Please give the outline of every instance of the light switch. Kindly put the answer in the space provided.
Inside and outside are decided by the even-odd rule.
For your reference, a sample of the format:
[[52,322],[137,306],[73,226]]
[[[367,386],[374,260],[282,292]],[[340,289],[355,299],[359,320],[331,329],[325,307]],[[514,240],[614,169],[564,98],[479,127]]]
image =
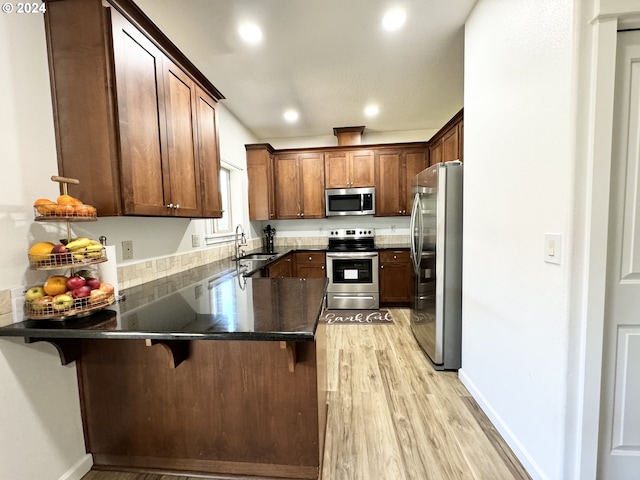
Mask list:
[[561,234],[553,234],[549,233],[545,234],[544,251],[544,261],[548,263],[559,264],[561,263]]

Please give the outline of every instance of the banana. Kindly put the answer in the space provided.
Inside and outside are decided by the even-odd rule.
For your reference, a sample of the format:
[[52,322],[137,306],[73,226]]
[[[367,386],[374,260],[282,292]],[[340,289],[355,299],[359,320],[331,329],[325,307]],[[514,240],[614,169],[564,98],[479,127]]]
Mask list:
[[88,258],[100,258],[102,255],[103,246],[99,242],[96,244],[92,244],[88,245],[85,249],[85,256]]
[[91,240],[88,238],[84,237],[73,240],[66,245],[66,248],[72,252],[75,252],[85,248],[90,245]]

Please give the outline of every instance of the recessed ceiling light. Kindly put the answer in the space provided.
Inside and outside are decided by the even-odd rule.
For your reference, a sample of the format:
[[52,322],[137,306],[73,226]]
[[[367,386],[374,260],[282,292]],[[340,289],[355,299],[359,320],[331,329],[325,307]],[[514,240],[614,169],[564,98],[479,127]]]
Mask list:
[[370,105],[365,108],[364,112],[367,117],[371,117],[376,116],[379,112],[379,107],[376,105]]
[[395,31],[401,28],[404,24],[406,20],[406,14],[404,10],[398,9],[389,10],[383,17],[382,24],[385,29],[389,31]]
[[286,121],[290,123],[293,123],[297,121],[299,116],[298,112],[294,110],[288,110],[284,112],[283,116]]
[[247,43],[252,44],[256,44],[262,42],[263,35],[261,29],[256,25],[252,23],[245,23],[240,26],[238,31],[242,39]]

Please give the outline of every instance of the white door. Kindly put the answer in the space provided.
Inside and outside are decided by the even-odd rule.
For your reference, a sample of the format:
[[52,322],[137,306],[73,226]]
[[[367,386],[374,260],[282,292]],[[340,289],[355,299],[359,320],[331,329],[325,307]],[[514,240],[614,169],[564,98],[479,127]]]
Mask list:
[[638,480],[640,476],[640,30],[618,33],[618,54],[616,70],[616,82],[609,235],[607,266],[602,396],[600,426],[598,469],[598,480]]

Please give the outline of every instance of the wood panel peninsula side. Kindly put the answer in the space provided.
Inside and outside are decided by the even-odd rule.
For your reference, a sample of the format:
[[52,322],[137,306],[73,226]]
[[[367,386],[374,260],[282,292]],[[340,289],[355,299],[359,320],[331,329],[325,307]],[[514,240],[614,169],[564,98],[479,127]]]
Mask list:
[[326,289],[326,278],[245,278],[228,268],[205,266],[127,290],[125,302],[87,317],[60,322],[27,320],[0,329],[0,336],[23,336],[26,342],[46,341],[58,347],[64,364],[76,360],[86,449],[93,455],[94,469],[173,473],[183,475],[206,475],[298,479],[319,479],[321,474],[327,412],[326,393],[326,326],[318,322]]

